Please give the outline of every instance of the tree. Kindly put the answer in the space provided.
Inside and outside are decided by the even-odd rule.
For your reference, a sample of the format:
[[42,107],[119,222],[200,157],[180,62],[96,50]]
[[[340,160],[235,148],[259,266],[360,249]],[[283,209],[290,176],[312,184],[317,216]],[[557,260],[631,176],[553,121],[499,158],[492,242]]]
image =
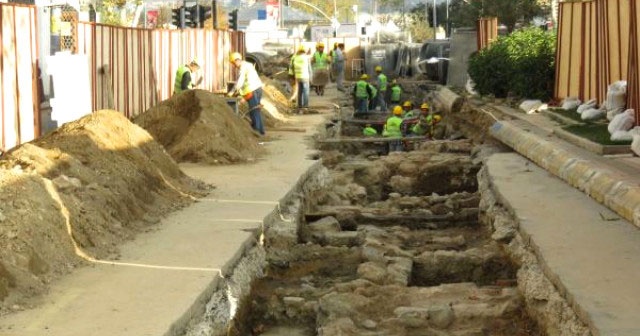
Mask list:
[[[302,0],[317,7],[331,18],[335,14],[340,22],[347,22],[349,19],[352,12],[352,6],[359,2],[356,0],[336,0],[336,5],[337,13],[334,13],[334,2],[325,0]],[[291,1],[290,6],[296,9],[313,14],[319,16],[323,16],[311,7],[303,4]],[[351,22],[353,19],[352,14],[351,15]]]
[[513,32],[518,22],[528,22],[534,17],[546,14],[548,11],[549,0],[452,0],[450,6],[451,22],[456,27],[474,27],[478,18],[489,16],[494,16],[498,18],[499,23],[504,24],[509,32]]

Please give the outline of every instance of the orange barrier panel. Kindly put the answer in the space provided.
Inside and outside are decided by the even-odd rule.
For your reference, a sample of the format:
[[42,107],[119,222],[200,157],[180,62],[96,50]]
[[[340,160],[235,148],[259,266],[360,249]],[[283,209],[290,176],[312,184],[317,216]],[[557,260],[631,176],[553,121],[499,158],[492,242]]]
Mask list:
[[495,41],[498,37],[498,19],[495,17],[487,17],[478,19],[477,24],[477,49],[480,50],[488,46],[491,42]]
[[38,84],[38,76],[36,16],[35,7],[22,5],[0,3],[0,50],[2,50],[0,57],[0,150],[5,151],[21,143],[29,141],[38,136],[40,132],[40,104]]

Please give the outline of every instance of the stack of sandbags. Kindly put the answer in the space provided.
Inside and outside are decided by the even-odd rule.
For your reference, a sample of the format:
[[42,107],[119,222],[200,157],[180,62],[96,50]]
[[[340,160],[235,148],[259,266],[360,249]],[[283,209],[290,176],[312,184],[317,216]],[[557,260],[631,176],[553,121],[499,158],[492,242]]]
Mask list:
[[618,115],[624,111],[626,106],[626,101],[627,81],[617,81],[608,86],[607,95],[605,103],[605,107],[607,112],[607,119],[612,121],[615,116]]

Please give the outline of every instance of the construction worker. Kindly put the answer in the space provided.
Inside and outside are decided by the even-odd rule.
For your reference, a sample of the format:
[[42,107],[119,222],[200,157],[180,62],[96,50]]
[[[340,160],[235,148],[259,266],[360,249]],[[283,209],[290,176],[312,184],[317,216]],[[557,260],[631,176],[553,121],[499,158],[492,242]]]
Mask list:
[[343,85],[344,75],[345,56],[343,52],[344,45],[342,43],[342,48],[340,48],[340,44],[336,42],[333,49],[331,53],[331,59],[333,70],[336,76],[336,80],[337,90],[343,93],[345,90]]
[[390,101],[391,105],[399,105],[400,103],[401,96],[402,92],[402,89],[395,79],[394,79],[391,84],[391,94]]
[[239,71],[238,77],[235,85],[233,89],[229,91],[228,96],[233,96],[238,95],[249,104],[249,114],[252,128],[260,134],[265,135],[264,127],[261,114],[260,105],[262,94],[262,88],[263,84],[253,64],[243,60],[241,54],[234,52],[230,55],[230,61]]
[[289,75],[295,78],[298,93],[297,102],[298,108],[308,108],[309,102],[309,88],[312,72],[310,61],[308,55],[305,54],[305,47],[301,44],[298,49],[297,54],[292,57],[289,69]]
[[403,111],[401,106],[395,106],[392,112],[392,116],[388,118],[384,126],[384,129],[382,134],[384,137],[397,138],[399,139],[389,142],[389,152],[402,151],[403,149],[402,140],[401,142],[402,135],[401,126],[404,120],[401,118]]
[[411,119],[416,117],[419,115],[419,111],[415,110],[414,110],[412,102],[407,100],[402,104],[403,114],[403,118],[407,119]]
[[388,83],[386,75],[382,71],[382,67],[378,65],[374,68],[377,75],[376,81],[377,81],[376,85],[378,90],[377,97],[377,104],[381,112],[382,111],[386,111],[387,109],[385,98],[386,98],[387,90]]
[[174,94],[178,94],[184,91],[195,88],[196,84],[192,82],[192,74],[199,70],[200,67],[197,60],[194,59],[188,64],[181,65],[178,69],[176,73],[176,77],[174,83]]
[[445,135],[445,131],[446,131],[445,127],[442,123],[441,125],[442,118],[440,114],[436,112],[434,112],[429,115],[431,115],[430,128],[430,134],[429,134],[432,139],[443,139]]
[[368,78],[369,78],[367,74],[362,74],[359,80],[354,87],[354,97],[356,112],[361,113],[368,113],[368,108],[369,100],[372,96],[371,86],[367,82]]
[[378,135],[377,130],[374,128],[373,128],[371,124],[366,124],[365,128],[363,130],[363,135],[367,137],[372,137]]
[[[316,50],[313,55],[311,59],[312,68],[315,74],[319,74],[321,72],[327,71],[329,63],[329,55],[323,51],[325,46],[323,42],[318,42],[316,45]],[[315,85],[314,88],[317,95],[324,95],[324,85]]]
[[369,83],[367,83],[371,92],[371,97],[370,95],[368,109],[370,111],[374,111],[376,107],[377,102],[377,98],[379,94],[377,88]]
[[417,122],[411,129],[411,133],[415,135],[421,136],[428,135],[430,132],[432,119],[432,115],[429,112],[429,106],[427,103],[423,103],[420,108],[420,115]]

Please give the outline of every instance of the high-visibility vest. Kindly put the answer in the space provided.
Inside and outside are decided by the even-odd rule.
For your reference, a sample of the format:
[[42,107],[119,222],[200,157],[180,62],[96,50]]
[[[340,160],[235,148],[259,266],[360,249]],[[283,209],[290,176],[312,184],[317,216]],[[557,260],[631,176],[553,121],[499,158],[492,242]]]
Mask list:
[[359,80],[356,84],[356,93],[355,91],[356,98],[368,98],[367,86],[369,85],[366,81],[362,80]]
[[363,130],[363,135],[368,136],[373,136],[377,135],[377,130],[372,127],[368,126],[370,127],[365,127]]
[[399,85],[394,85],[396,86],[391,87],[391,101],[398,102],[400,101],[400,97],[402,92],[402,90]]
[[176,73],[176,76],[174,86],[174,94],[177,94],[182,92],[183,91],[181,87],[182,85],[182,81],[183,77],[186,72],[190,72],[190,70],[187,65],[181,65],[178,69]]
[[307,56],[303,54],[300,54],[293,57],[292,64],[294,69],[295,79],[310,79],[309,66],[309,60]]
[[326,53],[315,52],[313,56],[315,61],[313,65],[314,69],[326,69],[328,64],[328,58]]
[[377,90],[373,85],[367,84],[369,87],[371,91],[371,98],[376,97],[377,93]]
[[381,73],[378,77],[379,85],[379,90],[382,91],[386,91],[387,89],[387,76]]
[[402,137],[401,127],[403,120],[399,117],[395,116],[391,116],[393,117],[388,118],[383,132],[383,136],[388,137]]

